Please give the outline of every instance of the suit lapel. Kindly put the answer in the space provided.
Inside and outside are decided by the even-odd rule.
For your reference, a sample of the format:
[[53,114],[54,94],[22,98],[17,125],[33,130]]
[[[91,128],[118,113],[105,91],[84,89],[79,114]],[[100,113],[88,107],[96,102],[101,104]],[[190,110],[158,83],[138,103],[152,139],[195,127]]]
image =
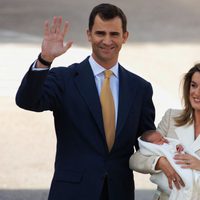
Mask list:
[[92,70],[88,61],[88,59],[87,59],[81,63],[80,64],[77,69],[76,74],[75,83],[81,95],[85,101],[98,127],[102,134],[104,133],[102,116],[101,107],[98,93],[94,77]]
[[[87,59],[78,65],[76,72],[75,83],[75,84],[81,95],[85,101],[98,127],[102,134],[103,136],[104,134],[103,121],[101,108],[100,101],[94,77],[92,70],[88,61],[88,59]],[[119,97],[118,112],[118,116],[116,130],[116,135],[117,137],[120,133],[122,129],[125,124],[131,105],[133,101],[134,97],[136,91],[134,89],[130,89],[130,85],[129,81],[128,74],[125,69],[121,66],[119,66]]]
[[124,125],[127,118],[130,107],[132,103],[133,96],[135,95],[135,91],[130,91],[130,88],[128,74],[122,66],[119,66],[119,96],[118,113],[117,126],[116,131],[116,135],[119,135],[120,131],[122,130],[123,126]]

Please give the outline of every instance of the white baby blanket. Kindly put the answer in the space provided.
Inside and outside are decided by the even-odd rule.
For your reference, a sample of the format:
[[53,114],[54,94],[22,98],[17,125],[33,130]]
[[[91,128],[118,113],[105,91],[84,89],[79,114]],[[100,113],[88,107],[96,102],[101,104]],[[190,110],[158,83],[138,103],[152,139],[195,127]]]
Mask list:
[[[141,153],[148,156],[153,155],[165,156],[168,160],[172,166],[182,179],[185,183],[185,187],[183,187],[179,190],[176,189],[175,185],[173,185],[173,189],[171,190],[168,185],[168,180],[164,173],[162,172],[154,174],[151,175],[150,180],[154,183],[158,185],[163,191],[169,195],[169,200],[199,200],[200,198],[200,192],[197,190],[200,190],[200,179],[199,170],[198,172],[194,170],[181,168],[180,166],[176,164],[173,158],[176,152],[176,145],[181,143],[178,140],[170,138],[166,138],[169,142],[169,144],[158,145],[152,143],[146,142],[138,138],[139,144],[140,149]],[[189,150],[185,149],[185,152],[189,153],[197,157],[198,156]]]

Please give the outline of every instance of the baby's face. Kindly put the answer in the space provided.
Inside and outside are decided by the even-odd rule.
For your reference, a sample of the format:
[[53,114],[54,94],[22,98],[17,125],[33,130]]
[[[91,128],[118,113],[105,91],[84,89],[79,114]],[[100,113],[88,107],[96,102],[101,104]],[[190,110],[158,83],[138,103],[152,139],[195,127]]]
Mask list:
[[168,140],[163,137],[160,133],[153,133],[151,136],[151,141],[152,143],[161,145],[165,143],[168,143]]

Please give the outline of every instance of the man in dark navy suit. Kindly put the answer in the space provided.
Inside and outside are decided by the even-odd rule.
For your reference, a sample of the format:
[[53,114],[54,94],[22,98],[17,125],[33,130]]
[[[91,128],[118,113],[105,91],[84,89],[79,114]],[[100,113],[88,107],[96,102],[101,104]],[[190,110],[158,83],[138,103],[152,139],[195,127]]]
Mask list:
[[[62,17],[54,17],[52,24],[46,21],[44,27],[44,36],[40,54],[23,79],[16,96],[16,101],[17,105],[24,109],[38,112],[49,110],[53,111],[57,141],[57,147],[55,165],[55,171],[50,190],[49,196],[49,200],[134,200],[134,183],[133,174],[129,167],[129,159],[133,152],[134,146],[137,148],[137,138],[145,131],[155,129],[154,122],[155,112],[152,100],[152,89],[151,84],[140,77],[128,71],[118,63],[118,58],[121,47],[127,41],[128,35],[126,17],[120,8],[110,4],[100,4],[93,8],[89,18],[89,26],[87,32],[88,39],[92,47],[92,54],[80,63],[73,64],[68,67],[59,67],[50,69],[51,64],[55,58],[65,53],[72,45],[71,40],[64,44],[64,39],[68,30],[68,23],[64,21],[64,27],[62,28]],[[110,127],[105,127],[103,104],[100,97],[103,83],[105,70],[110,72],[109,85],[113,102],[113,106],[114,114],[109,122],[114,121],[114,129]],[[113,130],[111,136],[107,136],[107,130]],[[106,103],[108,97],[104,97]]]

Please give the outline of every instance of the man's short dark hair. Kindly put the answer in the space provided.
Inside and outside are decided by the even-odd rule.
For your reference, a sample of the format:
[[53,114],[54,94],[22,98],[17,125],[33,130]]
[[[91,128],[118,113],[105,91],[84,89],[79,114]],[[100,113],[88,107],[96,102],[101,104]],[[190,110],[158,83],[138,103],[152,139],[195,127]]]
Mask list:
[[127,31],[127,19],[125,15],[122,10],[118,7],[114,5],[106,3],[102,3],[104,4],[100,4],[93,8],[89,17],[89,30],[91,31],[94,24],[95,17],[98,15],[103,20],[108,20],[112,19],[116,17],[119,17],[121,19],[122,23],[122,29],[124,33]]

